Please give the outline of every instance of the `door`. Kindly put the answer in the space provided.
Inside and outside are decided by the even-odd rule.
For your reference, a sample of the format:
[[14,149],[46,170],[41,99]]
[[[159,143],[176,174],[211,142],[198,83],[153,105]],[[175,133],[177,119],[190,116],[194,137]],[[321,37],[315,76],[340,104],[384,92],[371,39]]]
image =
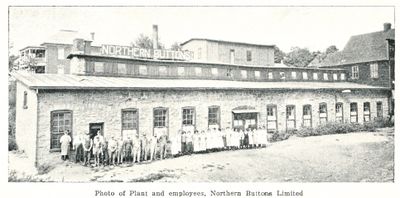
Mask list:
[[104,124],[103,122],[101,123],[90,123],[89,126],[89,134],[91,139],[92,139],[97,135],[97,131],[100,130],[100,133],[103,137],[104,135]]

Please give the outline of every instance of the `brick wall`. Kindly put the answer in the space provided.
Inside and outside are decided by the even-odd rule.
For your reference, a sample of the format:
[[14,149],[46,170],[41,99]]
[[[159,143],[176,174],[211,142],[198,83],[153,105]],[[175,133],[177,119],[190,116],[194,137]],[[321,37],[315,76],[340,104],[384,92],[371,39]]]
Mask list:
[[[28,89],[26,86],[17,81],[16,96],[16,141],[19,149],[25,152],[28,158],[28,162],[33,166],[35,165],[36,150],[36,146],[37,118],[37,99],[35,90]],[[23,99],[24,101],[24,92],[28,93],[27,94],[27,104],[24,109]]]
[[182,126],[182,107],[193,106],[196,110],[196,125],[199,130],[206,129],[208,124],[208,107],[214,105],[220,106],[221,112],[221,127],[232,127],[232,109],[239,106],[248,105],[255,107],[259,111],[258,120],[259,127],[266,124],[266,105],[271,104],[277,105],[278,115],[278,130],[285,130],[286,122],[286,105],[296,105],[296,126],[300,128],[302,121],[302,106],[306,104],[312,104],[312,124],[316,127],[319,123],[318,105],[322,102],[327,103],[328,111],[328,120],[335,120],[335,102],[344,102],[344,121],[349,122],[350,102],[357,102],[359,111],[358,118],[359,122],[363,122],[362,106],[364,102],[371,102],[371,118],[376,117],[376,102],[381,101],[383,105],[383,112],[386,116],[388,112],[387,93],[382,91],[375,91],[365,90],[346,93],[327,91],[274,91],[270,90],[264,91],[213,91],[209,90],[189,91],[106,91],[81,90],[77,91],[39,91],[39,116],[38,157],[42,161],[52,161],[60,153],[49,153],[50,147],[50,112],[54,110],[73,110],[73,135],[85,133],[89,130],[89,123],[104,122],[104,134],[107,138],[113,135],[119,137],[121,133],[121,109],[130,108],[137,108],[139,112],[139,132],[149,134],[153,133],[153,107],[167,107],[169,115],[169,134],[172,138]]

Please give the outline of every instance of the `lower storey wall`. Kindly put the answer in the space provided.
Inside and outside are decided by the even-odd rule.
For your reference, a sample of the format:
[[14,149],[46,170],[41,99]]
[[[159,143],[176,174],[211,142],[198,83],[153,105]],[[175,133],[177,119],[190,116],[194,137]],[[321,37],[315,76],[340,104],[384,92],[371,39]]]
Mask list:
[[153,122],[153,109],[159,107],[168,108],[167,130],[170,138],[174,138],[180,128],[182,130],[182,107],[193,107],[195,111],[194,123],[197,130],[206,130],[208,126],[208,107],[213,106],[220,106],[220,128],[232,127],[233,123],[232,110],[242,106],[247,106],[258,112],[257,126],[266,126],[267,105],[276,105],[277,130],[286,131],[286,105],[295,105],[295,112],[296,128],[301,128],[303,121],[303,105],[312,105],[312,127],[319,125],[319,103],[326,103],[328,121],[335,121],[335,103],[343,103],[343,116],[344,122],[350,122],[350,103],[357,103],[358,111],[358,122],[363,123],[363,102],[369,102],[371,119],[377,118],[377,102],[382,102],[382,112],[384,117],[388,115],[388,93],[384,91],[362,90],[352,90],[349,94],[338,91],[316,90],[312,91],[296,90],[259,90],[255,91],[243,90],[215,90],[147,91],[115,91],[73,90],[69,91],[41,91],[38,95],[39,106],[38,143],[38,159],[53,158],[50,154],[51,111],[68,110],[72,112],[72,137],[89,131],[89,123],[104,123],[104,134],[106,138],[111,136],[120,137],[122,133],[122,109],[136,108],[138,112],[138,129],[139,133],[153,134],[154,129]]

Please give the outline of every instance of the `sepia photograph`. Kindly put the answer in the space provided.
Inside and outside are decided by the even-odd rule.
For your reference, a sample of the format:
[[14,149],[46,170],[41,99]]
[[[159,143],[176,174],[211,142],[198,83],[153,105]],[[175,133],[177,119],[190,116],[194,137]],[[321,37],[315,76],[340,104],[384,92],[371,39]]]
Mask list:
[[[121,182],[125,183],[146,182],[174,183],[253,182],[279,183],[354,182],[394,183],[395,75],[395,7],[390,6],[114,6],[8,6],[8,182],[49,182],[72,183]],[[303,191],[280,191],[276,196],[303,196]]]

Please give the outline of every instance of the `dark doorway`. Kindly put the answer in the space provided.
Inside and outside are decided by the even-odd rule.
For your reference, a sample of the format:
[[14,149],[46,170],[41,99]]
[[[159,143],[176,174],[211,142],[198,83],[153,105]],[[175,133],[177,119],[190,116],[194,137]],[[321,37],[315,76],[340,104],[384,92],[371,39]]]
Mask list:
[[103,122],[101,123],[90,123],[89,126],[89,134],[91,139],[92,139],[97,135],[97,131],[100,130],[100,133],[103,137],[104,135],[104,124]]

